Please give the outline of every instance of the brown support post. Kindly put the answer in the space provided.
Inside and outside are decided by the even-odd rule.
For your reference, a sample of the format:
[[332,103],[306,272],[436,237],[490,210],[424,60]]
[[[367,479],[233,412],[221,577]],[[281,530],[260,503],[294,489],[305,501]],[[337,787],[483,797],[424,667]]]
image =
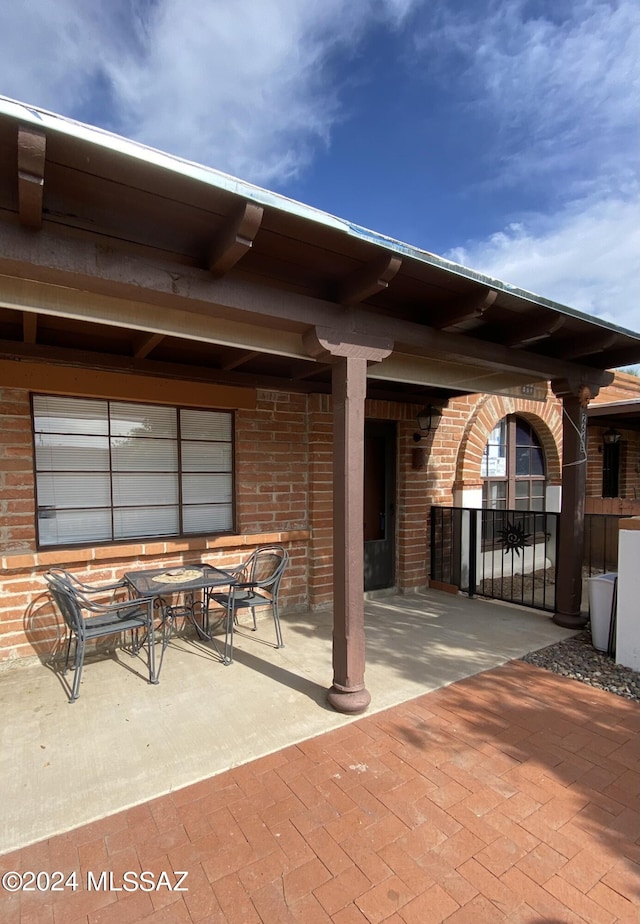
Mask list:
[[364,686],[365,652],[364,615],[363,518],[364,444],[364,410],[367,360],[357,357],[343,357],[335,363],[332,369],[334,470],[333,493],[334,524],[333,533],[333,559],[334,571],[333,684],[328,694],[328,701],[338,712],[357,713],[364,711],[370,703],[370,695]]
[[363,712],[370,703],[370,693],[365,689],[364,568],[363,494],[364,490],[364,431],[367,364],[372,361],[380,361],[391,353],[392,343],[377,338],[355,337],[351,332],[316,328],[306,332],[305,341],[310,354],[322,359],[330,358],[332,362],[333,444],[333,683],[328,693],[328,702],[338,713],[357,714]]
[[590,399],[599,393],[597,387],[564,382],[552,382],[553,391],[562,399],[563,429],[563,454],[562,497],[556,567],[556,611],[553,617],[555,623],[566,628],[579,629],[585,626],[588,617],[581,612],[582,594],[582,573],[584,554],[584,516],[587,458],[586,451],[587,408]]

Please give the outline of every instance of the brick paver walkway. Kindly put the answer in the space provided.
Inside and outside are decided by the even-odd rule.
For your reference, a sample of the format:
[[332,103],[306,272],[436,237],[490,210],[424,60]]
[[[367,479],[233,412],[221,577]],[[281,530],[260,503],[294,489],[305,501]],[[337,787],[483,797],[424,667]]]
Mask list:
[[[77,890],[40,892],[36,882],[34,891],[0,892],[0,920],[5,924],[35,922],[114,922],[272,924],[287,922],[350,924],[415,924],[511,921],[523,924],[538,922],[638,922],[640,852],[639,777],[640,706],[518,661],[504,666],[470,678],[153,801],[0,858],[0,870],[76,873]],[[178,871],[187,871],[183,892],[173,891]]]

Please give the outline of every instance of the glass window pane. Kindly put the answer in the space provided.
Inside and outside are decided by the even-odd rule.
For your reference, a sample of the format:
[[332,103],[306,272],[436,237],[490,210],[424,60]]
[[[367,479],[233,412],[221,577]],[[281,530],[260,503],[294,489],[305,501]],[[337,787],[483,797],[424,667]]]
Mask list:
[[530,509],[535,510],[544,510],[544,497],[532,497],[530,503]]
[[183,441],[182,446],[182,467],[184,472],[232,472],[232,448],[230,444],[224,443],[212,443]]
[[169,472],[178,470],[178,463],[177,442],[161,439],[139,438],[113,438],[112,443],[112,463],[114,471],[162,471]]
[[515,510],[529,510],[529,497],[523,498],[515,498]]
[[531,475],[545,475],[544,460],[543,450],[539,447],[533,447],[531,450]]
[[500,482],[494,481],[492,482],[487,482],[487,488],[488,500],[487,507],[490,509],[506,508],[506,492],[507,486],[506,482]]
[[515,464],[516,462],[516,476],[528,476],[530,473],[530,450],[527,448],[517,448],[515,453],[516,457]]
[[531,497],[544,497],[545,491],[545,482],[541,480],[536,480],[531,482]]
[[34,427],[35,432],[54,432],[71,434],[76,433],[102,435],[108,435],[108,402],[96,400],[37,395],[33,399]]
[[529,495],[529,481],[517,481],[515,484],[515,494],[517,498],[528,497]]
[[481,468],[481,473],[483,477],[505,477],[507,473],[506,470],[507,438],[506,419],[502,419],[499,423],[492,431],[486,444],[483,453]]
[[36,433],[35,443],[36,471],[108,471],[109,467],[108,437],[57,434],[51,433]]
[[113,502],[115,506],[151,506],[159,504],[175,504],[179,503],[178,488],[178,480],[176,474],[152,474],[148,473],[140,474],[126,473],[128,474],[113,474]]
[[529,447],[532,443],[532,432],[531,427],[528,422],[520,418],[516,418],[515,426],[516,436],[516,447]]
[[148,405],[111,402],[110,407],[111,434],[115,436],[135,437],[140,436],[152,436],[158,438],[164,437],[173,439],[177,438],[177,413],[175,408]]
[[39,541],[41,545],[76,544],[83,544],[94,541],[106,541],[112,539],[111,528],[111,511],[107,509],[57,510],[54,515],[43,518],[38,517],[38,527]]
[[179,534],[179,525],[178,506],[172,507],[154,507],[118,508],[114,510],[114,538],[151,537]]
[[232,415],[228,412],[215,412],[191,410],[181,410],[180,414],[181,430],[182,439],[221,441],[231,442],[232,437]]
[[232,474],[185,474],[182,482],[183,496],[184,504],[213,502],[224,503],[232,503]]
[[185,506],[183,511],[184,532],[189,533],[204,533],[231,530],[233,526],[233,516],[231,504],[227,505],[203,505]]
[[233,413],[190,409],[125,402],[37,395],[33,397],[33,413],[39,536],[39,544],[85,544],[92,541],[177,535],[186,532],[227,531],[233,529]]
[[36,475],[38,507],[61,508],[73,508],[110,507],[111,503],[110,482],[109,473],[49,473],[43,472]]

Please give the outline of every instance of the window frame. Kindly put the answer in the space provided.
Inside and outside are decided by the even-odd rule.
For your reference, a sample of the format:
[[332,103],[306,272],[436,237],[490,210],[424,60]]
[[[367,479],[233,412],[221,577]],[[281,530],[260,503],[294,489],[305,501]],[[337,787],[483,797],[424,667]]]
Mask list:
[[[35,531],[36,549],[44,551],[153,542],[180,539],[193,539],[199,536],[221,536],[237,534],[236,447],[236,412],[230,408],[201,407],[188,404],[173,404],[143,400],[67,394],[32,391],[30,395],[30,419],[35,510]],[[40,512],[47,506],[38,504],[38,475],[46,474],[48,470],[38,468],[35,400],[40,397],[66,400],[91,401],[107,406],[107,419],[109,423],[107,432],[109,461],[107,472],[109,483],[109,505],[98,505],[100,509],[108,509],[111,529],[111,538],[82,539],[76,542],[63,541],[45,542],[41,541]],[[113,403],[154,408],[168,408],[176,413],[176,436],[167,438],[176,444],[177,466],[175,471],[163,472],[141,471],[140,474],[169,474],[175,478],[178,531],[169,533],[115,536],[115,512],[127,506],[114,504],[113,491],[114,476],[119,474],[112,457],[111,407]],[[225,529],[185,532],[184,476],[190,474],[220,474],[219,470],[193,473],[183,467],[184,443],[193,442],[192,438],[182,436],[181,415],[182,411],[224,414],[229,417],[230,441],[221,441],[230,446],[230,471],[226,474],[230,475],[230,490],[231,526]],[[54,470],[52,474],[73,474],[74,470]]]
[[617,442],[611,443],[604,442],[602,446],[602,498],[619,498],[621,495],[621,479],[622,441],[618,440]]
[[[497,422],[491,432],[491,434],[502,421],[506,421],[505,427],[506,437],[506,474],[502,476],[486,476],[482,474],[482,509],[509,510],[532,510],[532,507],[520,508],[516,507],[516,501],[522,499],[517,497],[515,485],[525,483],[529,485],[528,496],[530,502],[532,495],[531,490],[533,482],[543,483],[542,506],[538,512],[542,513],[546,511],[547,460],[542,441],[532,423],[524,417],[517,414],[507,414]],[[518,423],[524,423],[535,436],[537,440],[542,453],[543,471],[541,475],[528,474],[520,476],[516,474],[517,427]],[[491,483],[506,484],[505,507],[488,507],[489,492]],[[489,445],[490,433],[484,446]],[[481,473],[483,468],[484,450],[481,465]]]

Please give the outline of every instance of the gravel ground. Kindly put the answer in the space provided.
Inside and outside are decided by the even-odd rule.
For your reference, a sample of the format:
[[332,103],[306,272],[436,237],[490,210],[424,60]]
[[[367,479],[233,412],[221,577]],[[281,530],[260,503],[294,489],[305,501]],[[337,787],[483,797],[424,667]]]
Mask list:
[[615,660],[607,655],[597,651],[592,647],[590,630],[588,628],[572,637],[526,655],[521,659],[528,663],[580,681],[640,703],[640,673],[629,668],[616,664]]

